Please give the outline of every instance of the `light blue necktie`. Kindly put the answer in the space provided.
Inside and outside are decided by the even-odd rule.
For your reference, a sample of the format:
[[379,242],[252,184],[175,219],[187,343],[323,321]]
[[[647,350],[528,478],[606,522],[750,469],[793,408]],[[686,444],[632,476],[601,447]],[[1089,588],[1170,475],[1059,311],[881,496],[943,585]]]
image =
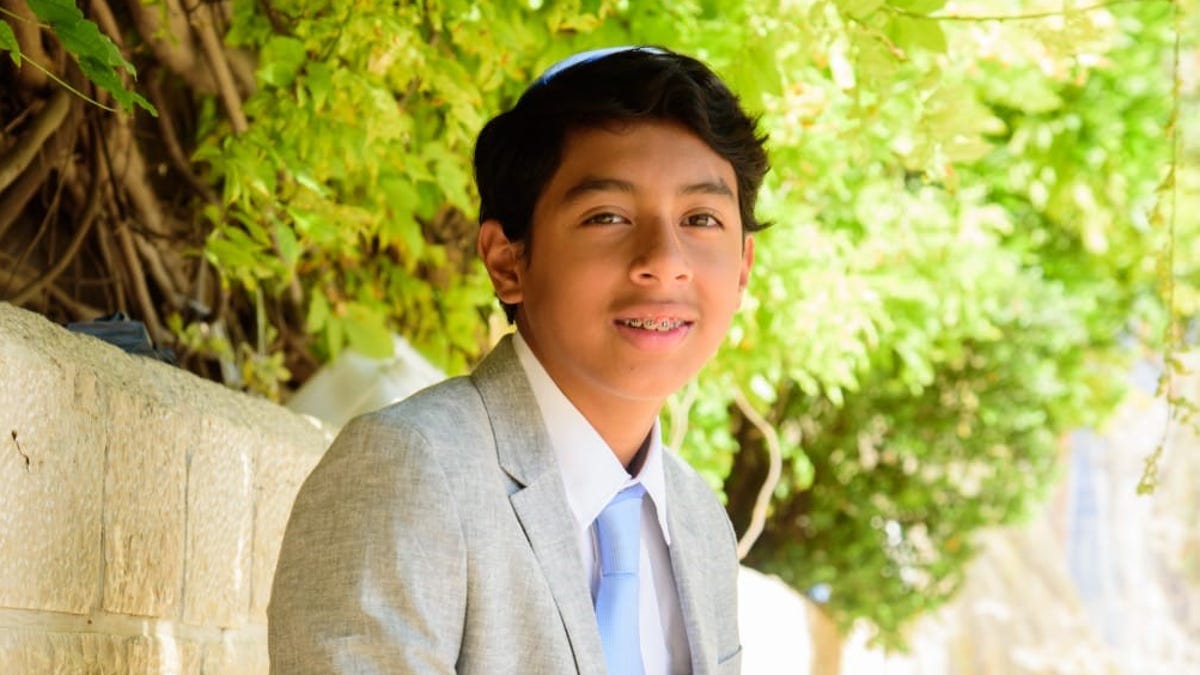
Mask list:
[[595,607],[607,668],[609,675],[643,675],[644,669],[641,656],[638,618],[640,525],[644,487],[639,483],[624,489],[613,498],[596,519],[596,535],[599,555],[600,577],[595,603]]

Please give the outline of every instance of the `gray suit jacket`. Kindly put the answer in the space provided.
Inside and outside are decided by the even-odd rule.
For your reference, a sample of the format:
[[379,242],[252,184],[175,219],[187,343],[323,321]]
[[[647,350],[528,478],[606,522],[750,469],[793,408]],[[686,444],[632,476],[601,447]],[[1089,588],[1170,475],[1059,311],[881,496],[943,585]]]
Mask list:
[[[355,419],[343,430],[299,491],[283,541],[268,611],[269,649],[272,673],[452,673],[554,675],[602,675],[606,667],[573,521],[553,453],[533,395],[508,338],[468,377],[452,378],[385,409]],[[737,629],[735,539],[728,518],[705,482],[669,452],[665,458],[671,538],[670,554],[696,675],[739,673],[741,649]]]

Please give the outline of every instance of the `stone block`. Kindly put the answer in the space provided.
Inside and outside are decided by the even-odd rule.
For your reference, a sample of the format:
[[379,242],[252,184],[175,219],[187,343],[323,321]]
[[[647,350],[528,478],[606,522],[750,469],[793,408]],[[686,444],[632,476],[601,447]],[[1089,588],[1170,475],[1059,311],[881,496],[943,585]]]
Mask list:
[[269,659],[266,647],[265,636],[254,633],[242,633],[233,632],[225,634],[225,639],[215,642],[208,642],[205,646],[202,668],[203,675],[265,675],[269,670]]
[[0,672],[15,675],[76,674],[83,673],[134,675],[200,675],[203,650],[203,645],[167,635],[123,635],[98,632],[49,631],[31,630],[0,630]]
[[131,675],[153,675],[164,674],[199,675],[205,672],[201,668],[204,645],[177,638],[171,635],[154,634],[128,637],[127,646],[127,671]]
[[252,621],[265,625],[267,605],[269,601],[272,582],[282,539],[294,500],[302,483],[317,462],[326,444],[324,440],[314,435],[307,438],[315,442],[306,447],[297,443],[295,438],[279,437],[263,447],[259,456],[255,480],[255,520],[252,569],[252,591],[250,617]]
[[228,418],[206,416],[202,419],[199,433],[189,452],[187,484],[187,516],[186,535],[188,556],[184,574],[184,621],[189,624],[226,627],[240,626],[245,623],[250,603],[253,491],[255,457],[261,441],[261,431],[232,423]]
[[103,608],[108,612],[150,617],[178,618],[181,614],[181,588],[185,558],[186,458],[188,443],[198,435],[200,421],[186,409],[172,408],[139,392],[112,390],[109,397],[108,448],[105,471]]
[[33,348],[19,330],[9,330],[8,316],[0,316],[0,433],[0,562],[5,570],[0,576],[0,607],[43,609],[83,614],[98,604],[101,567],[101,524],[103,460],[105,439],[105,403],[91,371],[77,367],[67,354],[57,356]]
[[0,672],[18,674],[38,675],[88,673],[130,673],[127,644],[130,638],[98,633],[42,632],[34,629],[0,632]]

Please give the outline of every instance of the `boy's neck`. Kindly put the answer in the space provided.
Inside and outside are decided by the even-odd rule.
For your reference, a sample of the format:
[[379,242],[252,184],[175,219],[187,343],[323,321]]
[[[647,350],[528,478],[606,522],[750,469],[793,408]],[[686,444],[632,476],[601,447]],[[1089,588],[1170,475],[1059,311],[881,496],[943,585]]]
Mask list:
[[[519,328],[518,333],[521,340],[549,379],[595,430],[625,469],[640,469],[640,461],[631,466],[640,448],[646,443],[666,399],[629,397],[584,383],[568,369],[555,369],[540,352],[537,344],[530,339],[526,331]],[[636,471],[631,471],[631,475],[636,475]]]
[[634,461],[643,445],[648,447],[650,441],[649,436],[662,406],[650,402],[636,401],[626,405],[611,401],[600,406],[581,401],[571,400],[572,404],[576,406],[605,442],[623,467],[630,471],[631,475],[636,475],[644,461]]
[[631,476],[635,477],[639,475],[646,462],[650,449],[651,443],[651,436],[648,434],[629,463],[623,465],[627,473]]

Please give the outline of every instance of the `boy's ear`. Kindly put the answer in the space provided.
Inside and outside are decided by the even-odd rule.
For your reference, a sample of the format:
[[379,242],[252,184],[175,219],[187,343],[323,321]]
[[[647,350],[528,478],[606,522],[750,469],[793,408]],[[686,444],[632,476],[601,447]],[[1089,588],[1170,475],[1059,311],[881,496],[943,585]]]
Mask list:
[[738,288],[740,292],[744,291],[748,284],[750,272],[754,259],[754,237],[748,234],[744,239],[743,244],[743,255],[740,272]]
[[512,243],[504,233],[501,223],[493,218],[481,223],[477,241],[477,251],[485,266],[491,279],[497,297],[502,301],[509,304],[518,304],[523,300],[522,280],[521,276],[523,261],[522,243]]

